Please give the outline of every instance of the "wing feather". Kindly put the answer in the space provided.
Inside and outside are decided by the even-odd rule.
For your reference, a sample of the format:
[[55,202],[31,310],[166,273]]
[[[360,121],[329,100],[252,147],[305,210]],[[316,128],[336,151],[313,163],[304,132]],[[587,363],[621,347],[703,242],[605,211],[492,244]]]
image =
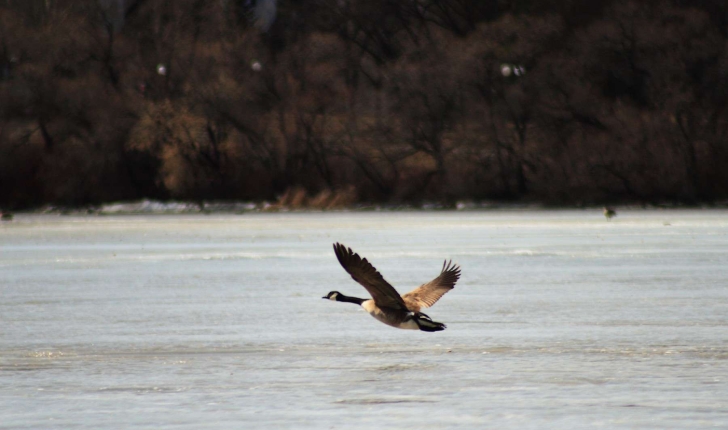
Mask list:
[[453,289],[460,276],[460,267],[450,261],[445,260],[440,275],[431,281],[416,288],[402,297],[407,307],[410,311],[417,312],[422,308],[427,308],[433,306],[444,294]]
[[344,269],[350,274],[352,278],[366,289],[379,307],[386,307],[396,309],[407,309],[405,303],[399,294],[365,258],[363,259],[357,254],[350,249],[339,243],[335,243],[333,246],[337,258]]

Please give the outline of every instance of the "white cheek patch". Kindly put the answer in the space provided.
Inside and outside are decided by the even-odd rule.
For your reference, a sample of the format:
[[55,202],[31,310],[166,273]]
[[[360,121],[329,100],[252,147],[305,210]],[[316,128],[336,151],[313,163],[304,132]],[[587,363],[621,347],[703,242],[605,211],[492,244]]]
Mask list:
[[336,301],[336,299],[338,295],[338,293],[334,293],[334,295],[333,293],[329,299],[333,301]]

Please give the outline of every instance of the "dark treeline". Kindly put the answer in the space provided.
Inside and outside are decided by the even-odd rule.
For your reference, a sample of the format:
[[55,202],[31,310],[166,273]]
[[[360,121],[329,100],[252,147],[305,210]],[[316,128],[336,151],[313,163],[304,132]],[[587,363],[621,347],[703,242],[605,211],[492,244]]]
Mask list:
[[459,199],[529,200],[557,204],[616,202],[711,202],[728,196],[728,2],[717,0],[280,0],[271,26],[261,24],[253,2],[237,0],[0,0],[0,208],[24,208],[47,204],[76,206],[142,198],[201,200],[271,200],[294,188],[311,194],[345,192],[355,201],[380,202],[455,201]]

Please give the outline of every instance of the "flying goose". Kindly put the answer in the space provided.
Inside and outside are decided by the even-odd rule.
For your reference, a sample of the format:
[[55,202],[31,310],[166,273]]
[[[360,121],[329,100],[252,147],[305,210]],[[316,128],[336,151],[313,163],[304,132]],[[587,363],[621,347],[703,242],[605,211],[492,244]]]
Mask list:
[[420,310],[434,305],[444,294],[453,289],[460,276],[460,267],[446,260],[439,276],[402,296],[396,291],[368,261],[340,243],[335,243],[333,247],[338,260],[344,269],[360,284],[368,291],[373,299],[364,299],[347,296],[337,291],[332,291],[322,298],[342,302],[354,303],[360,305],[374,318],[386,324],[397,328],[421,330],[428,332],[442,331],[446,328],[445,324],[434,321]]

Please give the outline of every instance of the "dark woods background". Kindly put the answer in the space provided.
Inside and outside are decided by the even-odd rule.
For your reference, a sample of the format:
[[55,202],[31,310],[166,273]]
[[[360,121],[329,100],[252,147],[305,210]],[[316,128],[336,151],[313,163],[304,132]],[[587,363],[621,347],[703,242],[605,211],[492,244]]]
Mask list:
[[31,207],[43,204],[76,205],[141,198],[203,200],[271,200],[291,189],[304,189],[309,196],[343,195],[338,202],[453,202],[459,199],[529,200],[555,204],[592,204],[606,202],[709,202],[728,197],[728,3],[723,0],[279,0],[274,22],[261,2],[229,0],[0,0],[0,207]]

